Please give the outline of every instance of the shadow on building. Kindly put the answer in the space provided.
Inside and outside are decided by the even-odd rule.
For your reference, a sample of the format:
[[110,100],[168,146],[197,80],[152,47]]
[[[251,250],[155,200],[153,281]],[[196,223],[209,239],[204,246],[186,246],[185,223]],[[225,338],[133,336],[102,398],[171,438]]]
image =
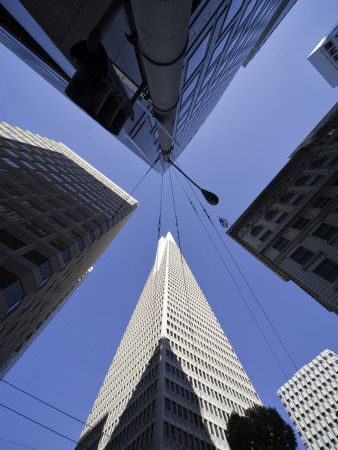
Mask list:
[[[205,422],[202,417],[199,400],[188,377],[184,372],[178,358],[174,353],[167,339],[162,338],[149,361],[126,406],[118,410],[118,405],[123,401],[123,397],[113,399],[113,404],[105,412],[101,419],[81,437],[75,450],[86,448],[90,450],[104,449],[133,450],[164,449],[168,448],[198,450],[216,450]],[[109,414],[115,409],[115,414]]]

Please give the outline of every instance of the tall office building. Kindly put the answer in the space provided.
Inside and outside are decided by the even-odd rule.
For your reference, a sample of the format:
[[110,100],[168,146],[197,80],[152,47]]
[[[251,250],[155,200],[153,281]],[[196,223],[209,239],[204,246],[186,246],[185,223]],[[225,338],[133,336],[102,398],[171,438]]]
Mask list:
[[250,381],[171,235],[170,233],[159,241],[155,263],[93,407],[79,441],[78,448],[82,445],[89,449],[153,449],[184,448],[207,450],[229,448],[225,436],[228,417],[234,410],[241,414],[248,408],[261,403]]
[[[107,129],[118,136],[119,140],[150,165],[161,155],[162,160],[165,153],[175,158],[181,153],[212,111],[240,67],[253,57],[292,7],[297,0],[184,0],[169,0],[165,1],[145,0],[114,2],[115,6],[121,5],[121,10],[112,14],[106,9],[110,2],[98,2],[94,0],[65,2],[25,0],[0,0],[0,40],[59,90],[64,93],[79,66],[77,77],[78,84],[67,91],[71,98]],[[97,74],[86,49],[82,48],[86,55],[71,51],[73,45],[86,40],[94,28],[96,37],[100,36],[109,60],[109,66]],[[92,90],[90,98],[81,97],[81,89],[85,87],[86,77],[93,81],[96,75],[100,79],[97,91],[93,87],[95,81],[87,87]],[[103,93],[102,74],[105,70],[103,75],[111,80],[107,95]],[[91,54],[97,65],[103,53],[101,48],[100,52],[95,52],[90,43]],[[160,159],[154,167],[161,173],[167,167]],[[94,95],[98,90],[100,99],[93,100]],[[123,116],[134,119],[123,122]],[[98,21],[105,16],[104,26]],[[136,92],[136,97],[129,101]]]
[[0,122],[0,196],[0,372],[2,376],[23,352],[41,330],[61,307],[88,273],[93,265],[130,217],[138,204],[134,199],[64,145]]
[[292,154],[289,161],[226,233],[285,281],[293,281],[327,309],[338,314],[338,127],[338,102]]
[[325,350],[311,362],[303,367],[286,383],[277,392],[287,412],[295,426],[306,448],[313,450],[330,449],[338,449],[338,356],[331,351]]
[[325,36],[307,58],[310,63],[314,66],[330,85],[332,87],[338,86],[338,23],[326,38]]

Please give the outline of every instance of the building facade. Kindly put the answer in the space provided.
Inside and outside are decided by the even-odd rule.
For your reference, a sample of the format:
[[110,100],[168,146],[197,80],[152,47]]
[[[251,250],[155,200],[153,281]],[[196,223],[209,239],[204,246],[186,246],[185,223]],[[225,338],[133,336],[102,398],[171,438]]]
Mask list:
[[327,37],[323,38],[322,40],[315,48],[307,58],[309,62],[310,62],[332,87],[338,86],[338,23]]
[[166,449],[187,448],[208,450],[213,449],[228,449],[225,433],[228,417],[234,410],[241,414],[248,408],[261,403],[250,381],[171,235],[160,239],[154,266],[139,300],[81,435],[77,448],[100,449]]
[[331,110],[292,154],[290,160],[226,233],[284,280],[292,280],[326,308],[338,314],[338,126],[338,103]]
[[1,377],[16,360],[53,316],[62,306],[90,270],[92,266],[124,225],[138,205],[134,199],[64,145],[40,136],[0,122],[0,170],[1,174],[0,193],[0,366]]
[[313,450],[319,450],[328,448],[333,449],[338,449],[338,356],[330,350],[325,350],[311,362],[303,367],[286,383],[277,392],[287,412],[295,426],[306,448]]
[[[127,120],[118,136],[119,140],[150,165],[161,155],[160,159],[154,166],[160,173],[168,166],[162,161],[163,139],[167,141],[173,159],[178,157],[204,122],[217,103],[242,64],[253,57],[297,0],[189,0],[183,2],[190,7],[184,9],[181,0],[162,2],[146,0],[136,2],[132,0],[117,15],[102,41],[111,63],[129,98],[144,84],[141,95],[134,103],[134,120]],[[41,1],[23,0],[0,0],[0,40],[59,90],[64,93],[75,72],[76,62],[69,52],[73,45],[87,38],[111,2],[101,2],[99,6],[95,0],[83,2],[74,1],[63,4],[50,0]],[[160,48],[161,34],[154,47],[159,49],[159,55],[148,57],[144,42],[140,42],[142,26],[137,9],[144,6],[154,12],[158,5],[163,3],[169,12],[163,15],[163,25],[155,29],[161,18],[152,18],[146,27],[151,35],[167,29],[170,15],[174,15],[173,26],[184,13],[187,17],[184,25],[185,35],[181,38],[182,47],[171,55],[169,48]],[[109,130],[110,125],[102,117],[104,111],[100,111],[94,118]],[[154,72],[155,87],[148,66],[160,67],[160,73]],[[171,100],[163,99],[162,94],[169,95],[170,90]],[[171,86],[171,79],[175,79],[175,86]],[[169,30],[167,34],[173,36],[174,32]]]

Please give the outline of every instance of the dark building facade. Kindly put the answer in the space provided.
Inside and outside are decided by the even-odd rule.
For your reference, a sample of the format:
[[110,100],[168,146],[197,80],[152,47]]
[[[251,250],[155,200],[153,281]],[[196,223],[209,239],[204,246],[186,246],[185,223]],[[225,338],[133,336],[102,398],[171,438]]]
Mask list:
[[297,148],[291,156],[290,160],[271,182],[226,233],[272,270],[285,281],[292,280],[326,308],[338,314],[338,104],[336,104],[303,142]]
[[130,217],[138,205],[135,200],[64,145],[9,125],[0,121],[0,341],[0,377],[5,373],[62,306],[91,270],[93,265]]
[[[147,163],[152,164],[160,156],[155,168],[160,172],[166,169],[163,159],[164,150],[176,158],[188,144],[215,106],[243,63],[247,64],[297,0],[196,0],[192,1],[170,0],[163,2],[152,0],[135,1],[125,2],[122,10],[117,14],[102,41],[111,63],[129,98],[143,85],[141,96],[134,103],[134,120],[127,120],[117,138]],[[60,91],[64,93],[75,72],[76,61],[69,51],[73,45],[86,39],[108,7],[111,2],[103,1],[98,4],[95,0],[63,2],[28,0],[0,0],[0,40],[51,83]],[[170,40],[162,48],[158,42],[162,40],[161,27],[166,37],[171,36],[170,26],[181,28],[177,32],[177,42],[172,50]],[[155,35],[154,54],[143,35],[145,25],[149,33]],[[95,119],[109,128],[100,111]],[[164,5],[168,10],[157,12],[157,5]],[[154,17],[144,18],[147,7]],[[183,21],[177,26],[178,18]],[[172,98],[165,98],[169,92]],[[155,53],[160,47],[160,54]]]

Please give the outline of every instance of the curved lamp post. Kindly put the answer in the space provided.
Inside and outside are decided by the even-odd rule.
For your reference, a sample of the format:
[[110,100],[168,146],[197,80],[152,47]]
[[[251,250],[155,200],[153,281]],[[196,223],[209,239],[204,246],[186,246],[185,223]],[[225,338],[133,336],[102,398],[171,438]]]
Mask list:
[[206,200],[209,204],[213,205],[217,205],[219,201],[218,197],[213,193],[204,189],[203,189],[199,186],[188,176],[175,164],[170,160],[168,162],[172,165],[183,175],[194,185],[199,189]]

